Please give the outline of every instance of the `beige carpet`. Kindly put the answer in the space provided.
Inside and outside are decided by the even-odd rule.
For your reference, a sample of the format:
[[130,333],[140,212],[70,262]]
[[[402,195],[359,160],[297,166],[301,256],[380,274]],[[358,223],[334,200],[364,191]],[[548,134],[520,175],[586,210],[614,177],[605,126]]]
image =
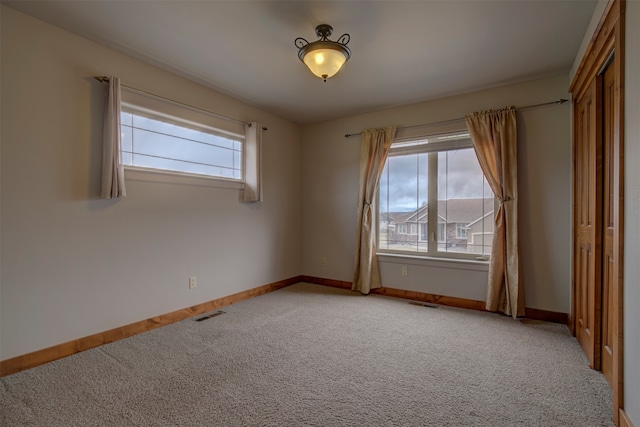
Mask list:
[[601,373],[589,369],[585,357],[565,326],[531,321],[516,321],[504,316],[445,307],[427,308],[376,295],[362,296],[346,291],[302,283],[222,309],[227,313],[198,323],[190,319],[0,379],[0,426],[580,426],[610,426],[611,393]]

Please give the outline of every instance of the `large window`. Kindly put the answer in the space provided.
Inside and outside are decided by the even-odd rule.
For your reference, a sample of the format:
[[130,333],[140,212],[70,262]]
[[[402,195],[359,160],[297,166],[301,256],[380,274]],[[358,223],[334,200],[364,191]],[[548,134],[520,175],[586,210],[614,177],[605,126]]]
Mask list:
[[378,205],[378,250],[382,252],[392,252],[427,256],[475,259],[487,259],[491,251],[494,224],[495,198],[482,172],[467,132],[462,131],[414,139],[395,141],[391,148],[380,183]]

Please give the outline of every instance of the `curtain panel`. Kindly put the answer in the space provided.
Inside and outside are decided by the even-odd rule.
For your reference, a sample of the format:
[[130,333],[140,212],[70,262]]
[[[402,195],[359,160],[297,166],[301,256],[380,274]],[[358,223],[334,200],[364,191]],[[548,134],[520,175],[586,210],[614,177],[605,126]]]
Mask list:
[[511,107],[501,110],[479,112],[466,115],[465,120],[472,139],[476,154],[484,174],[499,202],[499,206],[496,215],[487,291],[486,308],[490,311],[500,311],[515,318],[525,316],[524,294],[519,256],[518,229],[517,151],[516,109]]
[[355,270],[352,289],[367,295],[371,289],[380,288],[381,284],[376,253],[376,235],[374,225],[374,214],[372,206],[378,188],[379,182],[396,130],[396,126],[362,131],[361,138],[359,184],[355,265]]
[[103,132],[103,150],[102,165],[101,188],[101,197],[107,199],[126,197],[126,190],[124,176],[124,170],[121,157],[121,97],[120,78],[111,76],[109,78],[104,115]]
[[255,202],[260,202],[263,200],[262,185],[262,147],[263,125],[257,122],[252,122],[245,125],[245,148],[244,169],[245,179],[243,195],[243,201],[248,203]]

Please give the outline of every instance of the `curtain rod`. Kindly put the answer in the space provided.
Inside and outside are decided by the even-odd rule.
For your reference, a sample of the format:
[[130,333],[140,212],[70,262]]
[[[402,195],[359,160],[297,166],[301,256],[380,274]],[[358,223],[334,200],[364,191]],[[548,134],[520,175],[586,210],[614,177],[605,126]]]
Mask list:
[[[164,97],[142,90],[129,86],[122,84],[120,86],[142,93],[174,103],[194,109],[205,112],[221,119],[229,121],[238,124],[251,126],[251,123],[248,123],[226,116],[198,107],[188,104],[177,101]],[[101,82],[109,82],[109,76],[94,76],[95,79]],[[262,130],[267,131],[268,129],[263,126]]]
[[[466,119],[463,117],[459,117],[461,118],[450,119],[442,121],[416,125],[407,126],[403,127],[399,127],[398,130],[402,130],[420,127],[438,125],[450,123]],[[531,105],[520,107],[516,107],[516,110],[525,110],[543,106],[552,105],[559,105],[568,102],[568,99],[561,99],[554,101]],[[344,135],[345,139],[353,136],[361,135],[361,132],[357,133],[348,133]]]

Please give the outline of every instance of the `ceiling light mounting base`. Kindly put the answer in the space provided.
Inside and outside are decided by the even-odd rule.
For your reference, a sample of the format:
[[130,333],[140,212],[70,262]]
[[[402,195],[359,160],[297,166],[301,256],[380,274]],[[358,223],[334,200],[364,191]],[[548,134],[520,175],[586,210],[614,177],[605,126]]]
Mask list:
[[327,24],[320,24],[315,29],[317,37],[324,41],[325,41],[329,39],[327,38],[331,36],[333,31],[333,27]]

